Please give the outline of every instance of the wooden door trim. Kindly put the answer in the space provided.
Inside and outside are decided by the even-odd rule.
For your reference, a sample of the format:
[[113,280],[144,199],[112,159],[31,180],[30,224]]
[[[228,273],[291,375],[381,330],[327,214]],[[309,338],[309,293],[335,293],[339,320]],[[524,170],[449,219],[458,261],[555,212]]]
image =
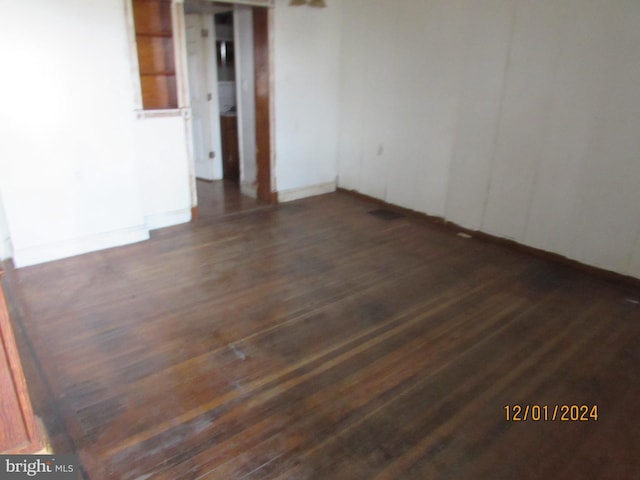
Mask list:
[[264,7],[252,7],[254,47],[254,69],[255,83],[254,87],[255,101],[257,182],[257,196],[259,200],[271,203],[277,203],[277,193],[273,191],[273,133],[272,129],[273,117],[272,50],[271,36],[272,26],[272,10]]
[[[273,57],[274,45],[272,32],[274,19],[273,14],[273,2],[262,6],[242,1],[228,1],[234,3],[252,5],[252,10],[254,25],[254,74],[257,80],[253,90],[256,97],[256,128],[257,198],[269,203],[278,203],[274,172],[275,158],[275,134],[273,126],[275,122],[273,67]],[[184,12],[181,0],[172,0],[176,7],[174,11],[175,23],[175,35],[174,40],[178,42],[176,49],[176,69],[181,81],[179,85],[179,95],[180,107],[189,112],[190,108],[188,89],[188,74],[186,66],[186,34],[184,26]],[[192,218],[197,218],[197,191],[195,173],[195,159],[193,153],[193,141],[191,133],[192,128],[190,115],[185,115],[185,128],[188,156],[192,211]],[[258,45],[256,41],[255,29],[256,15],[262,22],[263,43],[259,45],[263,54],[259,66],[255,50]],[[258,125],[258,77],[259,67],[263,73],[261,78],[263,90],[260,98],[264,103],[266,110],[260,125]],[[258,134],[261,127],[262,135]]]
[[[33,453],[40,451],[44,447],[44,442],[37,425],[16,343],[14,332],[9,316],[9,312],[2,288],[2,284],[0,281],[0,339],[3,349],[0,353],[5,357],[3,362],[8,369],[2,376],[2,395],[13,395],[20,412],[6,412],[3,406],[3,418],[7,413],[11,413],[2,419],[8,424],[3,427],[4,433],[11,432],[17,434],[16,430],[20,431],[20,438],[3,438],[3,445],[7,439],[17,442],[10,445],[4,445],[1,454],[10,454]],[[4,271],[0,267],[0,280]]]

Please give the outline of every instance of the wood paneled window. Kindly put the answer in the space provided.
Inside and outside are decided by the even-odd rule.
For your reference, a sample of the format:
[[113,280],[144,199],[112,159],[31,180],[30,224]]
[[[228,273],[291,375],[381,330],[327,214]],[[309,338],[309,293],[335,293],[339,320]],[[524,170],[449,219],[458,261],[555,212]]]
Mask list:
[[144,109],[169,109],[178,108],[177,90],[171,15],[171,0],[132,0],[133,11],[143,104]]

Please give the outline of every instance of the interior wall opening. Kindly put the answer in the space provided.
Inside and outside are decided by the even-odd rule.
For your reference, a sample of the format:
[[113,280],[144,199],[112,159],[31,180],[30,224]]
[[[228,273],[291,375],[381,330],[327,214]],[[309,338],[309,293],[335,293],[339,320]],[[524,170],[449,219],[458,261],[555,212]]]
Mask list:
[[226,194],[213,195],[207,189],[232,192],[236,188],[242,195],[271,202],[269,87],[259,90],[260,82],[269,77],[268,50],[267,8],[197,0],[187,0],[184,5],[186,46],[190,96],[194,162],[198,196],[198,209],[201,214],[213,197],[221,201],[231,198]]

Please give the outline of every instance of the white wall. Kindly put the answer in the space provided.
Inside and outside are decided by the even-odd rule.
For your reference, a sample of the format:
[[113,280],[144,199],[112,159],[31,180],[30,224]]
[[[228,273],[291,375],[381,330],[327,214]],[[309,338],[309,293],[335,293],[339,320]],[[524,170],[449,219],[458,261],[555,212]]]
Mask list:
[[640,277],[640,136],[636,130],[640,122],[640,49],[640,3],[635,1],[559,0],[442,0],[416,1],[351,0],[344,3],[339,157],[339,185],[426,213],[443,216],[466,227],[477,229],[614,271]]
[[10,239],[9,229],[6,221],[6,217],[3,204],[2,198],[0,195],[0,261],[5,260],[12,257],[12,247]]
[[[24,266],[149,238],[147,230],[185,221],[191,204],[187,191],[190,179],[188,125],[179,117],[140,117],[136,65],[128,44],[127,20],[124,0],[61,0],[53,3],[47,0],[35,0],[28,2],[4,2],[0,22],[0,45],[5,71],[13,74],[1,76],[2,90],[9,93],[2,111],[0,154],[0,188],[17,266]],[[333,0],[327,9],[289,8],[287,0],[279,0],[273,15],[275,115],[274,148],[277,157],[274,187],[290,198],[335,189],[339,75],[341,0]],[[247,167],[246,176],[256,175]]]
[[[144,223],[149,216],[159,214],[158,208],[166,208],[173,212],[190,207],[190,200],[184,201],[184,184],[189,179],[182,170],[178,173],[166,162],[168,155],[156,156],[154,163],[139,153],[140,139],[136,140],[135,93],[124,0],[96,0],[89,2],[78,0],[32,0],[28,2],[3,2],[0,24],[0,56],[5,74],[0,80],[0,86],[5,93],[0,122],[0,186],[17,267],[146,239],[150,225]],[[176,135],[186,135],[183,121],[170,134],[162,127],[156,133],[144,132],[154,137],[156,151],[176,151],[172,146]],[[171,158],[172,163],[187,162],[186,146],[179,157]],[[158,201],[166,196],[174,199],[159,207]],[[149,168],[142,180],[139,174],[141,165]],[[149,179],[156,179],[160,173],[164,180],[153,185]],[[177,174],[167,182],[167,173],[163,169]]]
[[338,130],[339,86],[340,81],[339,68],[341,37],[341,0],[330,0],[328,8],[288,7],[289,0],[276,0],[273,25],[275,56],[273,60],[275,97],[275,161],[276,189],[280,192],[317,187],[321,185],[334,184],[337,171],[336,159]]
[[4,2],[0,31],[4,71],[13,73],[2,77],[2,91],[7,93],[3,107],[2,141],[0,145],[1,171],[0,184],[13,245],[15,263],[19,266],[35,263],[115,244],[143,239],[147,237],[136,178],[132,128],[133,99],[123,1],[103,0],[98,2],[33,0],[28,2]]
[[344,3],[340,141],[339,156],[340,185],[413,209],[434,213],[443,210],[458,96],[464,37],[464,15],[461,11],[459,1],[421,2],[371,0],[367,1],[355,0]]
[[141,202],[147,228],[151,230],[190,221],[191,216],[188,162],[186,158],[187,145],[183,119],[178,111],[178,115],[145,118],[136,120],[134,128],[135,147],[138,164],[139,183],[141,191]]

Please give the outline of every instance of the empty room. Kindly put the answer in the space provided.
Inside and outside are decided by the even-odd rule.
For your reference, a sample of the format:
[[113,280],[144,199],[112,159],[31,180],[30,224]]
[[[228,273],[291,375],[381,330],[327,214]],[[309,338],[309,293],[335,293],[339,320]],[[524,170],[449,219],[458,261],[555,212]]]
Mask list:
[[0,115],[0,478],[63,478],[89,480],[306,479],[640,479],[640,1],[625,0],[0,0],[3,109]]

